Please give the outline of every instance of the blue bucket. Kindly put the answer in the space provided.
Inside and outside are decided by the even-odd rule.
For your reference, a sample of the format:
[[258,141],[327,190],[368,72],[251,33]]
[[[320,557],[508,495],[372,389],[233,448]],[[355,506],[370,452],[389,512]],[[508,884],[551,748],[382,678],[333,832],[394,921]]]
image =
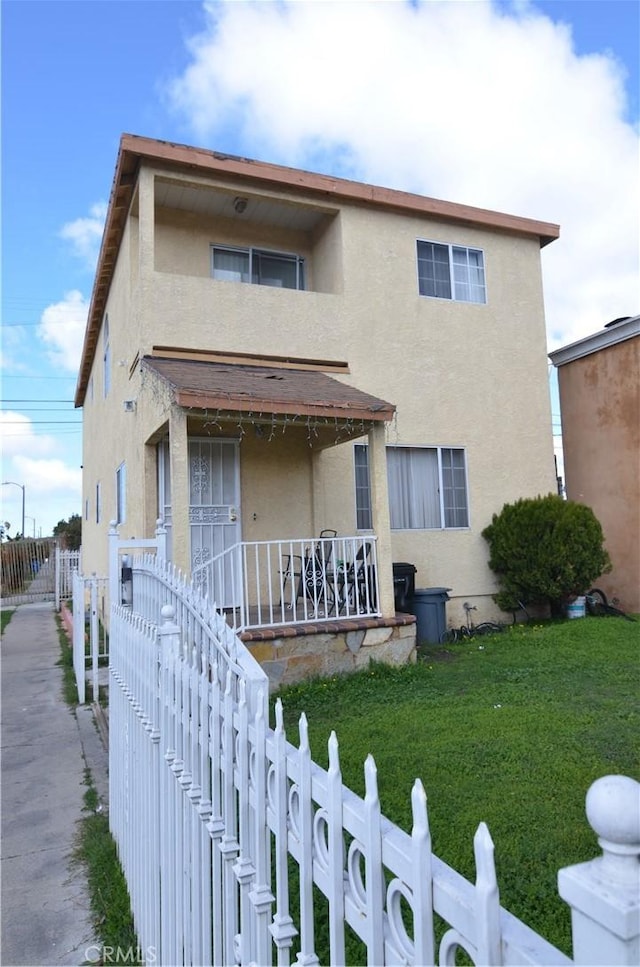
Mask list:
[[586,600],[585,596],[579,596],[569,603],[566,610],[567,614],[567,618],[572,619],[585,617],[586,613]]

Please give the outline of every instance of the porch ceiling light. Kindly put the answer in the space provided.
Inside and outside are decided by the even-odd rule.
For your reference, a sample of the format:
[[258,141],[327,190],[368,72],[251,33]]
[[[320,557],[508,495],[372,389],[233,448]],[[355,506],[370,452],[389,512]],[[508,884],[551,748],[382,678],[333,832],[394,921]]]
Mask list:
[[247,207],[248,202],[247,198],[238,196],[234,198],[233,205],[234,209],[237,214],[243,214]]

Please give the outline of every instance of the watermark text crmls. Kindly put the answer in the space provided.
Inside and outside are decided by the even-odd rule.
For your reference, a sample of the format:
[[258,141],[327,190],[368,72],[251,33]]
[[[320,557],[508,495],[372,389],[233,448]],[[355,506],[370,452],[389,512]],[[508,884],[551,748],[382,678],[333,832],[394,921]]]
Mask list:
[[138,946],[125,947],[97,944],[93,944],[85,949],[85,960],[91,964],[118,965],[133,965],[143,963],[147,965],[154,965],[157,959],[156,948],[152,946],[143,949]]

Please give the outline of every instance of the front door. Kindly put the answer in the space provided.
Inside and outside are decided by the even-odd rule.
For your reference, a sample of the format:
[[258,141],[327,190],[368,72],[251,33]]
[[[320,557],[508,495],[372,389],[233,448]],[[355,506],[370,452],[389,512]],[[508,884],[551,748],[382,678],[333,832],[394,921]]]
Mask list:
[[231,552],[219,557],[241,541],[239,465],[239,446],[237,441],[190,438],[189,443],[189,513],[191,548],[191,566],[194,582],[205,590],[218,607],[229,608],[239,606],[241,589],[238,578],[239,555]]

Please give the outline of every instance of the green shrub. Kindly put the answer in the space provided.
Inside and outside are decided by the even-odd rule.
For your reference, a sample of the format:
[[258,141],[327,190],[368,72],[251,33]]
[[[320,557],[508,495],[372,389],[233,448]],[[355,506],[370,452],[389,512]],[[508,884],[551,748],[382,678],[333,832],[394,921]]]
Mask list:
[[502,588],[493,600],[505,611],[516,610],[520,605],[547,604],[555,611],[572,596],[584,594],[601,574],[611,570],[610,558],[604,546],[601,525],[590,508],[579,503],[563,500],[559,495],[550,494],[543,497],[524,499],[504,506],[500,514],[493,516],[492,523],[482,532],[490,547],[489,566],[498,576]]

